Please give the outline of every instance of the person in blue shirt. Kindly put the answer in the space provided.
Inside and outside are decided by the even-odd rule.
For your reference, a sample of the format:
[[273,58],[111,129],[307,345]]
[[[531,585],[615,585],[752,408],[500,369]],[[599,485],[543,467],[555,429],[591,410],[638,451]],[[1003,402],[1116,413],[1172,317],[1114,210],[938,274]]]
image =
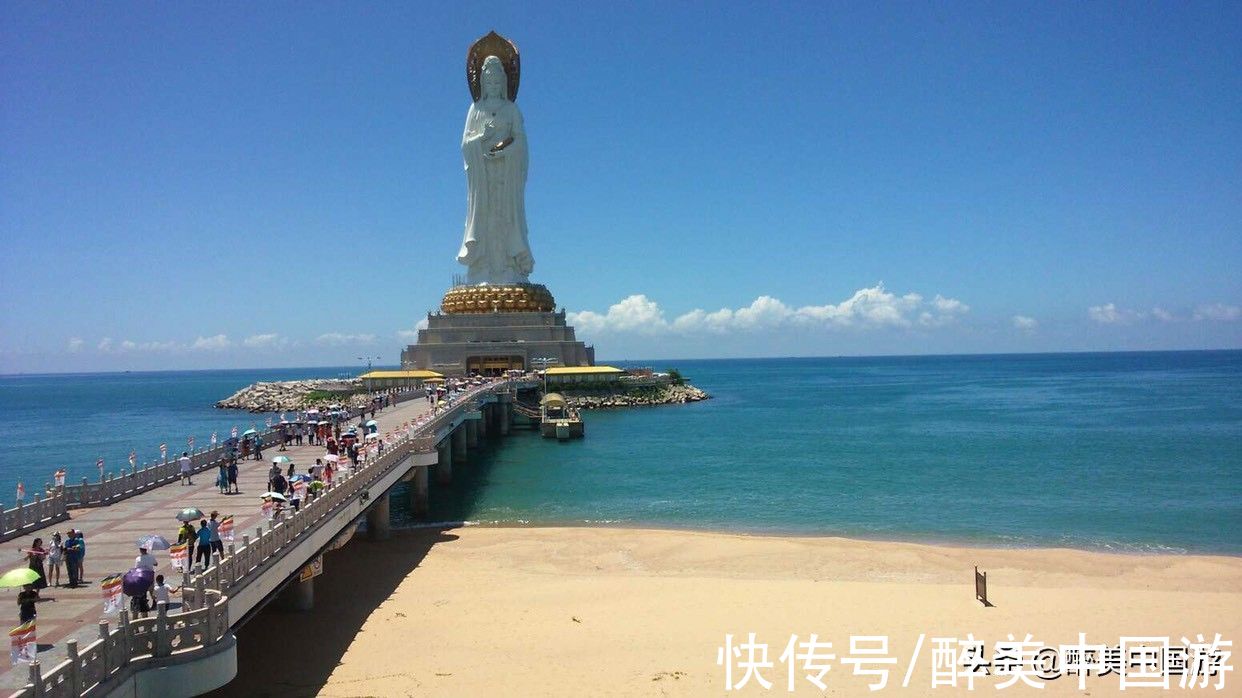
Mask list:
[[211,540],[212,532],[208,525],[207,519],[200,520],[200,529],[196,532],[197,538],[197,555],[195,560],[196,564],[202,561],[202,569],[206,569],[210,565],[211,557]]

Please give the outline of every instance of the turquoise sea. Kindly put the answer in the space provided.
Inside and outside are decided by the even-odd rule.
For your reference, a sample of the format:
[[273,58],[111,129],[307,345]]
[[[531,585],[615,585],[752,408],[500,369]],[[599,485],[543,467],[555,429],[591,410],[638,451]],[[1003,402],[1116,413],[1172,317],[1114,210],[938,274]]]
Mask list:
[[[715,398],[699,404],[586,413],[586,439],[562,444],[520,431],[480,452],[449,488],[432,487],[433,519],[495,525],[549,524],[643,526],[860,537],[1007,546],[1060,546],[1121,551],[1242,553],[1242,351],[852,358],[645,361],[634,364],[676,368]],[[104,456],[110,470],[123,463],[132,447],[143,460],[156,458],[161,440],[178,450],[191,433],[203,444],[212,432],[262,421],[264,416],[214,410],[212,402],[253,381],[336,375],[356,369],[323,368],[0,377],[0,415],[11,429],[8,446],[0,451],[0,494],[10,507],[17,478],[42,483],[62,464],[74,480],[95,474],[94,459]]]

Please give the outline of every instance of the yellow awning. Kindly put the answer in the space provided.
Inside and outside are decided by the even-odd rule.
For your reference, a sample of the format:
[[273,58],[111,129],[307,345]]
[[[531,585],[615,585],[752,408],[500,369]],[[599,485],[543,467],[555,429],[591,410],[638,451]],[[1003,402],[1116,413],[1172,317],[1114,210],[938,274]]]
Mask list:
[[617,375],[626,373],[623,369],[610,366],[581,366],[575,367],[563,366],[546,368],[545,374],[549,376],[588,375],[613,374]]
[[428,370],[373,370],[358,377],[364,379],[407,379],[426,380],[439,378],[443,378],[442,374]]

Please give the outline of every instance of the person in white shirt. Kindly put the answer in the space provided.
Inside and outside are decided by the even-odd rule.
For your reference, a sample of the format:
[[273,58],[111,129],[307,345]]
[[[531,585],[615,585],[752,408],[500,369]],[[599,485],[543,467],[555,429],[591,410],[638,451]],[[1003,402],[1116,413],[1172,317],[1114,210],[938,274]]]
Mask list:
[[[139,547],[139,555],[135,558],[134,565],[135,569],[149,570],[153,572],[158,563],[154,556],[148,553],[147,549]],[[154,599],[154,594],[152,593],[150,598]]]
[[167,605],[170,605],[171,594],[179,591],[179,588],[171,588],[167,586],[163,575],[157,575],[155,579],[155,585],[153,589],[153,595],[157,609],[159,603],[163,602]]
[[139,569],[143,569],[153,571],[158,565],[156,558],[152,555],[148,553],[147,549],[143,548],[139,548],[139,554],[135,559],[134,568]]
[[179,460],[181,483],[184,484],[192,485],[191,472],[191,460],[188,455],[188,451],[183,453]]

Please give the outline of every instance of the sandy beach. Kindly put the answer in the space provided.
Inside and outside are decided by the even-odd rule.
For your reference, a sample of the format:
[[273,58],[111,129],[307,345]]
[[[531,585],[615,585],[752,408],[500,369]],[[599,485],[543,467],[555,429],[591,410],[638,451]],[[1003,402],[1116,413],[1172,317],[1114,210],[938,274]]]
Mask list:
[[[1242,557],[1120,555],[1059,549],[983,549],[825,538],[767,537],[694,532],[589,528],[469,528],[406,531],[381,544],[359,540],[325,558],[325,573],[316,580],[316,611],[303,614],[267,610],[239,632],[239,677],[217,695],[434,696],[692,696],[725,694],[727,669],[716,660],[730,633],[736,646],[754,632],[772,665],[757,672],[772,686],[766,689],[752,676],[741,695],[786,694],[790,666],[780,659],[792,635],[831,643],[824,692],[807,680],[802,660],[793,663],[796,694],[863,695],[876,677],[852,675],[850,636],[887,636],[890,673],[881,694],[952,695],[967,685],[933,687],[933,637],[982,640],[989,658],[997,641],[1031,639],[1052,646],[1077,643],[1081,631],[1090,644],[1116,645],[1122,636],[1169,636],[1175,646],[1200,634],[1237,641],[1242,632]],[[1026,695],[1121,695],[1118,676],[1088,677],[1084,692],[1073,678],[1033,681],[1045,687],[1037,693],[1020,680],[1006,691]],[[988,571],[991,609],[974,599],[973,566]],[[1010,676],[981,676],[974,690],[992,692]],[[1223,695],[1242,693],[1242,677],[1230,674]],[[733,684],[742,679],[745,654],[734,662]]]

